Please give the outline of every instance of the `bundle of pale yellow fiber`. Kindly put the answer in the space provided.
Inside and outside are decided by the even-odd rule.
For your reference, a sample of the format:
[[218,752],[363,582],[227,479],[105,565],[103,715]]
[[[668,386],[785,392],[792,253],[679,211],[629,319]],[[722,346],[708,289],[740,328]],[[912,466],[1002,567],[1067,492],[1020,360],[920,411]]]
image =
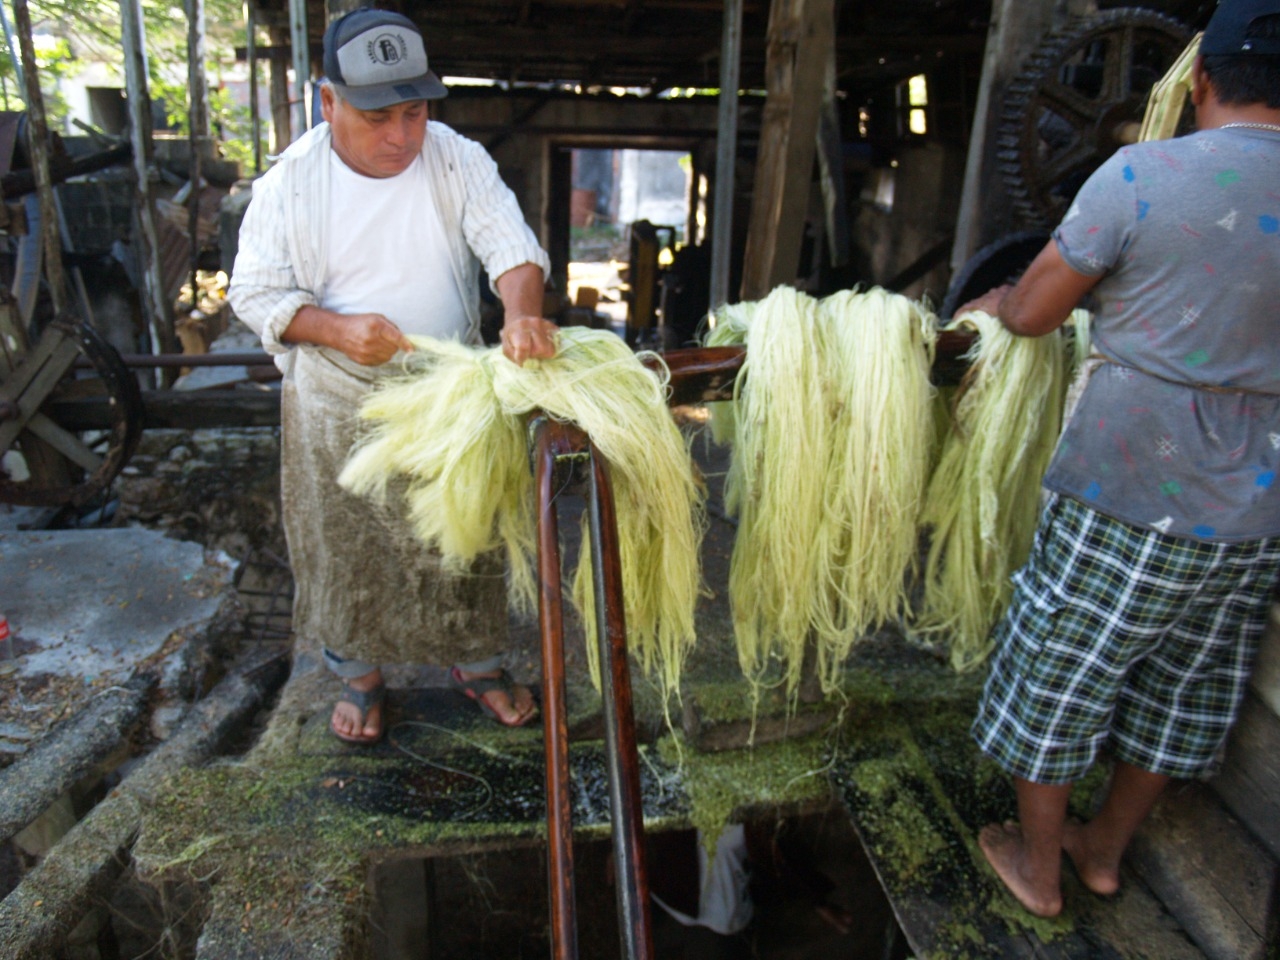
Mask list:
[[729,589],[741,667],[749,678],[762,681],[772,660],[780,660],[787,689],[794,693],[800,681],[806,643],[813,638],[822,688],[829,692],[839,685],[839,669],[853,642],[877,624],[898,614],[905,600],[905,574],[913,562],[918,513],[928,475],[932,437],[930,366],[934,338],[932,314],[915,302],[879,289],[841,293],[821,301],[781,286],[750,310],[722,314],[708,345],[745,342],[748,354],[735,386],[732,459],[726,481],[726,509],[738,515],[739,527],[731,561]]
[[[700,544],[704,527],[702,490],[685,439],[671,417],[665,399],[666,373],[654,373],[613,333],[574,327],[561,329],[556,357],[515,365],[496,348],[473,348],[453,342],[412,336],[415,351],[407,355],[404,374],[384,380],[364,401],[359,414],[368,424],[338,480],[356,494],[384,498],[402,487],[415,534],[449,563],[465,568],[479,553],[506,546],[514,603],[527,611],[537,600],[535,498],[526,431],[527,416],[535,410],[582,427],[608,464],[616,506],[629,646],[645,670],[656,673],[666,689],[675,689],[683,661],[694,641],[694,609],[701,585]],[[590,636],[594,634],[586,550],[572,591]],[[594,664],[595,643],[586,645]]]
[[[1063,331],[1036,338],[1014,336],[994,317],[980,310],[958,315],[947,329],[964,327],[976,330],[979,336],[967,357],[972,365],[958,393],[951,429],[930,484],[922,520],[933,532],[925,571],[923,596],[911,625],[918,633],[946,638],[953,667],[963,672],[980,664],[990,651],[990,631],[1011,597],[1010,575],[1027,559],[1038,516],[1040,485],[1057,441],[1071,359],[1065,355]],[[1088,314],[1078,310],[1074,316],[1083,323]]]

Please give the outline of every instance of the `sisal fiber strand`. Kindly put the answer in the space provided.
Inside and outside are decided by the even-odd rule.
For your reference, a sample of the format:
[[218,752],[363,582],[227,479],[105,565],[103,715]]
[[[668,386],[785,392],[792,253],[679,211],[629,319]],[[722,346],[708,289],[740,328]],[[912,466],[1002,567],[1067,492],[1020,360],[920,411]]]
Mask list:
[[933,390],[930,379],[937,324],[933,314],[916,302],[876,287],[862,293],[847,291],[829,296],[818,305],[828,344],[831,451],[825,474],[824,521],[816,547],[819,581],[828,585],[826,610],[816,610],[814,628],[818,638],[818,671],[826,689],[836,686],[839,670],[853,643],[876,626],[899,617],[908,603],[908,575],[914,570],[918,553],[918,518],[922,509],[934,445]]
[[931,542],[924,573],[923,596],[911,627],[917,634],[946,638],[953,668],[966,672],[983,662],[990,650],[990,631],[1011,597],[1011,575],[1028,557],[1039,511],[1040,485],[1057,442],[1070,363],[1061,330],[1036,338],[1014,336],[994,317],[979,310],[957,316],[947,329],[967,327],[979,333],[968,355],[971,367],[955,397],[952,425],[928,489],[922,523],[931,529]]
[[[481,552],[504,546],[508,555],[513,603],[527,611],[536,605],[534,491],[525,430],[529,415],[538,411],[581,427],[607,464],[616,505],[629,648],[667,691],[676,690],[682,664],[695,639],[693,615],[701,584],[699,550],[704,527],[702,486],[694,470],[687,442],[667,410],[665,367],[657,375],[613,333],[573,327],[561,329],[556,357],[514,365],[496,348],[473,348],[422,337],[411,338],[416,350],[406,357],[404,374],[386,379],[365,401],[359,414],[368,424],[338,480],[353,493],[382,498],[402,488],[417,537],[451,563],[466,566]],[[594,636],[589,551],[584,550],[574,582],[573,599],[582,614],[589,638]],[[586,645],[597,683],[594,641]]]
[[774,661],[781,662],[786,690],[795,694],[801,680],[806,644],[814,644],[818,677],[827,693],[838,686],[839,670],[853,643],[873,626],[900,613],[905,600],[905,576],[914,559],[917,519],[929,468],[934,431],[929,373],[934,338],[932,314],[908,299],[878,289],[837,294],[821,302],[790,288],[780,286],[751,309],[729,313],[708,344],[746,342],[747,357],[736,383],[730,426],[733,451],[726,482],[726,509],[738,515],[738,532],[731,561],[729,589],[740,663],[746,676],[759,684]]

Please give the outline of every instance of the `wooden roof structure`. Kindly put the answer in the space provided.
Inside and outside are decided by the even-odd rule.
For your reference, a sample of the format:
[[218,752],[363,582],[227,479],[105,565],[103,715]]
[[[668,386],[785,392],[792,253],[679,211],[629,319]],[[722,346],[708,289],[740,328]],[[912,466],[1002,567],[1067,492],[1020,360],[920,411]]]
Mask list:
[[[721,0],[407,0],[375,5],[400,10],[422,27],[432,68],[442,76],[483,78],[510,84],[550,84],[637,88],[658,92],[674,87],[718,87],[725,5]],[[892,82],[920,71],[920,63],[950,51],[980,52],[987,34],[990,0],[869,0],[837,3],[837,57],[840,86]],[[742,0],[741,87],[765,90],[766,39],[770,5],[769,0]],[[312,59],[318,58],[326,13],[325,4],[308,2],[307,17]],[[265,25],[289,25],[289,0],[260,0],[258,20]]]

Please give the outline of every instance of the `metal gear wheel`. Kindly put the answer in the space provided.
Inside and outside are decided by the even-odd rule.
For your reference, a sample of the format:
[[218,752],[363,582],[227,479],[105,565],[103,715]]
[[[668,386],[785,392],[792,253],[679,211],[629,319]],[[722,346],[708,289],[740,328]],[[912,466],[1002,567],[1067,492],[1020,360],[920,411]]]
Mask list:
[[[21,466],[7,458],[0,464],[0,503],[47,507],[85,505],[107,488],[135,450],[144,426],[145,409],[138,383],[115,349],[90,326],[67,317],[49,325],[24,360],[11,370],[0,357],[0,455],[15,453]],[[51,414],[57,402],[85,398],[106,398],[106,418],[97,428],[85,431],[65,428]],[[77,360],[86,359],[91,370],[75,370]]]
[[998,137],[998,163],[1015,210],[1029,226],[1050,228],[1058,224],[1084,180],[1121,146],[1136,141],[1149,93],[1187,46],[1193,33],[1180,22],[1155,11],[1137,8],[1116,8],[1082,19],[1049,36],[1006,89]]

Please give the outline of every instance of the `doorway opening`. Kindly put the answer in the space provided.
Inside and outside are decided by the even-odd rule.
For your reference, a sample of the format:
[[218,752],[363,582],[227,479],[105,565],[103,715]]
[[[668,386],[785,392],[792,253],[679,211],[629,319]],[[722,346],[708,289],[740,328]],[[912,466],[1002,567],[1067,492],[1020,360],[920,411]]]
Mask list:
[[637,347],[656,348],[679,345],[667,321],[674,293],[669,274],[683,250],[699,242],[705,217],[704,191],[696,187],[706,177],[695,177],[690,152],[677,149],[643,149],[608,147],[568,148],[571,188],[569,192],[569,245],[567,293],[579,322],[612,329]]

